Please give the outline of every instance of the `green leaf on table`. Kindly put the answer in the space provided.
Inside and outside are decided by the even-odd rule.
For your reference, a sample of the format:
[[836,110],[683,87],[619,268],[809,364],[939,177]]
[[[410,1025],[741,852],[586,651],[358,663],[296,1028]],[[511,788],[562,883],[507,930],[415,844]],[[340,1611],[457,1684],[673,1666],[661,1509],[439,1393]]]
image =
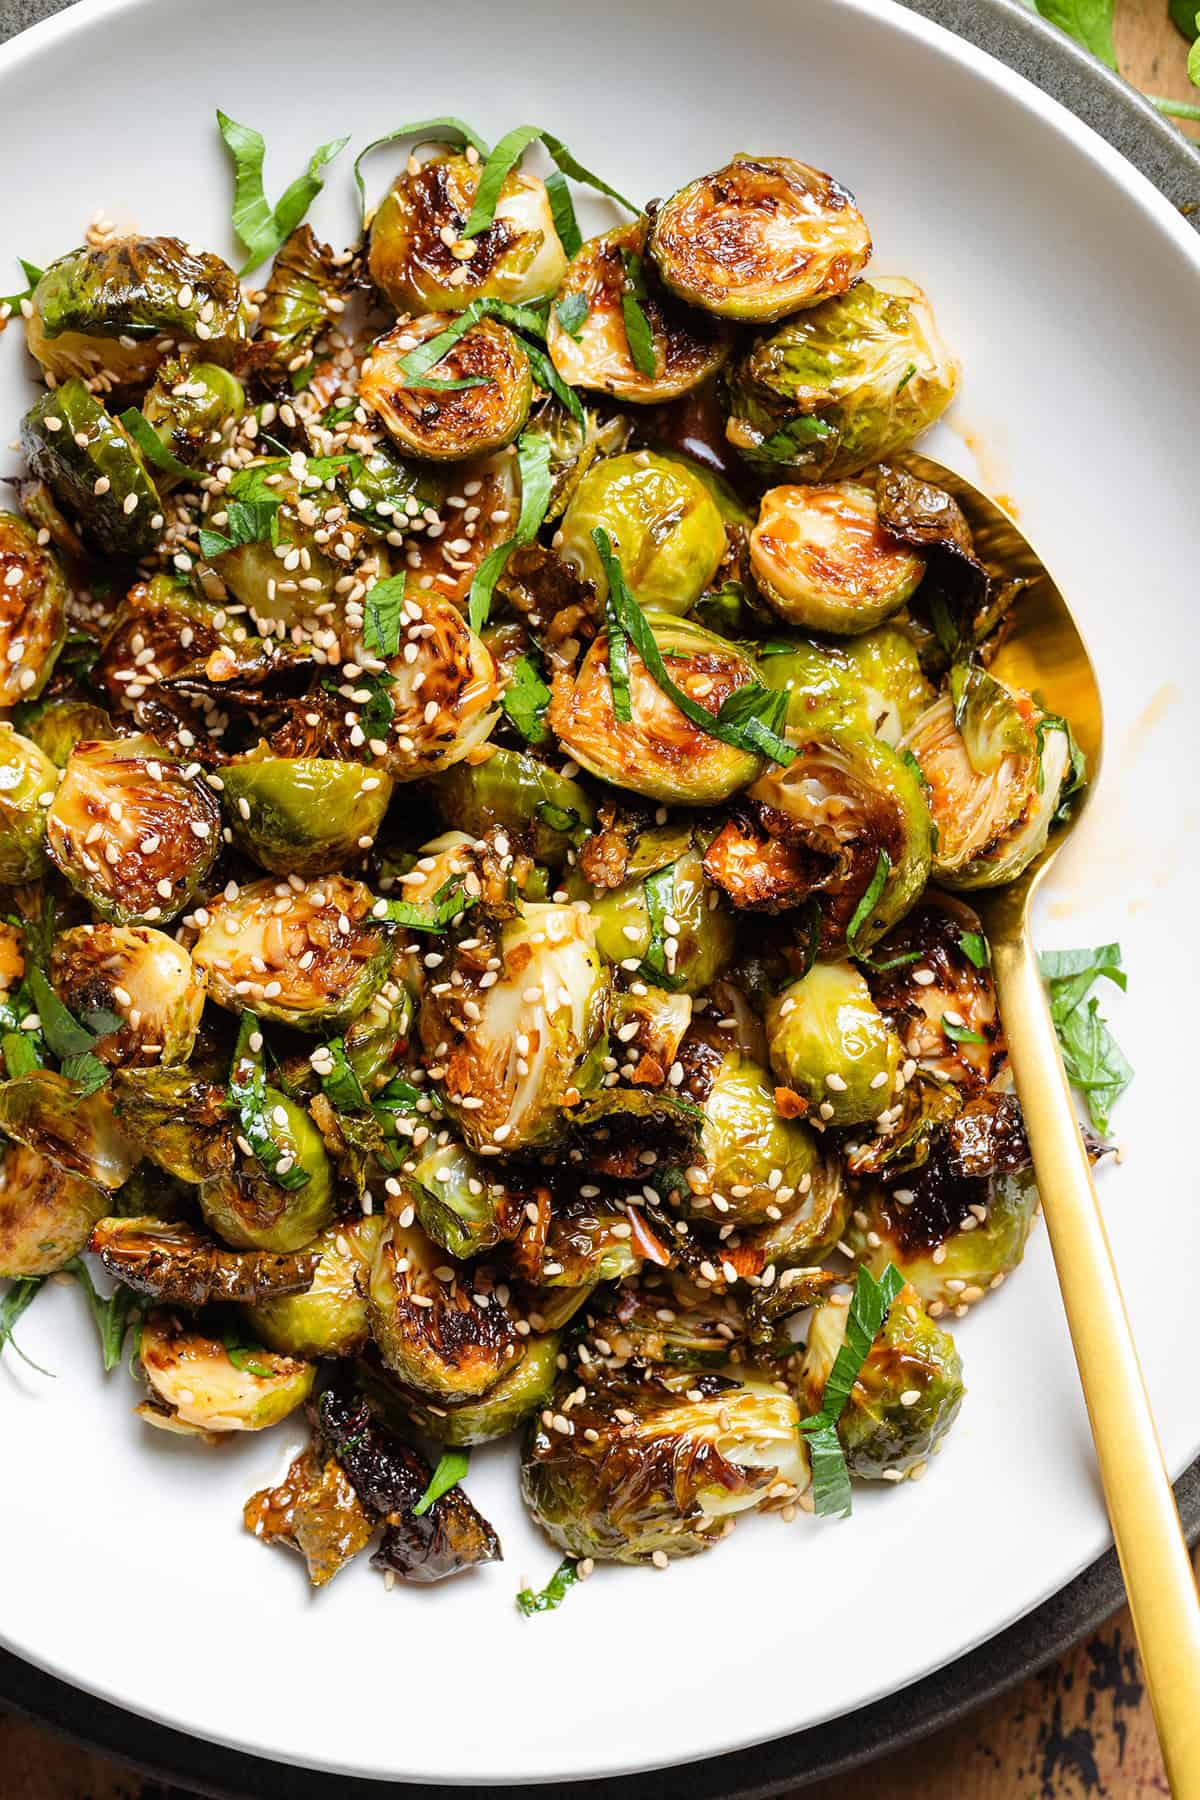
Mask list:
[[1124,991],[1127,983],[1119,945],[1111,944],[1094,948],[1046,952],[1039,955],[1039,967],[1047,987],[1050,1010],[1069,1082],[1083,1095],[1092,1124],[1101,1135],[1108,1131],[1113,1106],[1131,1082],[1134,1073],[1100,1012],[1098,999],[1090,995],[1096,981],[1105,978]]
[[1034,0],[1035,8],[1041,15],[1066,33],[1114,71],[1118,69],[1113,30],[1115,0]]

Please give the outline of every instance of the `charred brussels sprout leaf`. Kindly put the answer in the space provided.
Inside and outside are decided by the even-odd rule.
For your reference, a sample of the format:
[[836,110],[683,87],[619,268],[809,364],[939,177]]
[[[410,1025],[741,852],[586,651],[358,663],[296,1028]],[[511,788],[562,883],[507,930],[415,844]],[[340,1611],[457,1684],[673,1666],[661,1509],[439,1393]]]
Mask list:
[[392,792],[391,778],[358,763],[299,758],[277,758],[256,755],[224,764],[220,774],[233,840],[261,866],[275,873],[311,876],[342,869],[371,846],[385,815]]
[[386,935],[371,919],[374,900],[363,884],[332,874],[291,892],[283,907],[274,881],[264,880],[241,889],[236,899],[214,900],[192,949],[194,965],[207,976],[211,997],[220,1005],[238,1012],[252,1010],[265,1018],[312,1032],[348,1022],[364,1009],[384,979],[390,956]]
[[446,1445],[468,1447],[505,1438],[534,1413],[550,1403],[557,1377],[558,1334],[523,1339],[520,1358],[482,1397],[436,1405],[425,1403],[419,1395],[406,1395],[405,1404],[413,1423],[426,1435]]
[[144,1322],[139,1339],[139,1361],[151,1393],[150,1404],[138,1410],[147,1423],[207,1434],[259,1430],[275,1425],[305,1402],[314,1382],[315,1366],[230,1340],[229,1344],[200,1330],[187,1327],[169,1313],[155,1312]]
[[557,868],[566,860],[569,849],[595,822],[592,802],[580,784],[525,753],[496,747],[485,761],[475,764],[461,762],[436,778],[433,788],[435,802],[445,821],[477,837],[496,827],[513,834],[526,833],[534,860]]
[[107,1095],[99,1091],[81,1099],[73,1083],[63,1075],[42,1069],[0,1084],[0,1126],[7,1135],[74,1176],[110,1193],[124,1184],[139,1158],[135,1146],[117,1121]]
[[107,712],[90,701],[65,699],[40,703],[26,723],[29,739],[41,749],[59,769],[64,768],[75,745],[81,741],[103,739],[115,735],[113,723]]
[[375,1522],[360,1503],[351,1482],[334,1456],[323,1457],[310,1445],[293,1460],[280,1487],[257,1491],[247,1502],[243,1512],[244,1526],[264,1543],[282,1543],[302,1554],[313,1588],[323,1587],[368,1544],[375,1531]]
[[591,535],[597,525],[605,528],[620,559],[628,588],[641,605],[683,614],[710,584],[726,551],[726,534],[721,514],[704,481],[683,463],[645,451],[593,461],[577,485],[562,522],[560,554],[591,582],[601,603],[608,594],[608,577]]
[[36,744],[9,728],[0,730],[0,878],[6,882],[29,882],[44,870],[47,811],[56,792],[58,775],[53,763]]
[[99,550],[113,556],[140,556],[153,546],[163,518],[158,493],[141,453],[123,425],[111,416],[80,379],[72,378],[39,398],[25,415],[21,429],[22,446],[30,469],[47,483],[57,499]]
[[430,371],[410,374],[404,364],[415,346],[434,342],[445,333],[453,315],[437,312],[396,328],[375,342],[362,366],[357,389],[362,400],[380,419],[388,432],[408,454],[431,461],[454,461],[500,449],[514,440],[526,421],[532,396],[532,379],[528,357],[520,339],[504,325],[485,315],[452,341]]
[[174,237],[125,237],[103,245],[82,247],[53,262],[41,276],[33,293],[33,310],[26,327],[30,352],[61,385],[69,377],[104,378],[109,386],[135,385],[150,380],[164,354],[164,345],[186,340],[204,343],[205,354],[222,363],[233,360],[248,336],[240,285],[231,268],[215,255],[195,251]]
[[198,775],[198,765],[187,768],[147,736],[80,744],[72,751],[47,818],[47,846],[52,862],[103,918],[119,924],[162,922],[174,918],[194,897],[207,876],[219,846],[220,810],[214,795]]
[[89,1050],[103,1062],[116,1066],[185,1062],[194,1045],[204,1003],[204,986],[196,977],[188,951],[165,933],[148,927],[103,924],[75,927],[58,935],[51,955],[50,973],[55,993],[95,1038]]
[[775,487],[763,497],[757,523],[749,539],[751,568],[761,591],[775,611],[793,626],[838,634],[857,634],[879,625],[911,596],[924,574],[923,558],[890,536],[880,525],[874,492],[860,483],[844,481],[830,485]]
[[445,1252],[416,1226],[405,1228],[394,1222],[379,1244],[370,1272],[367,1296],[371,1332],[387,1367],[417,1393],[438,1401],[472,1399],[487,1393],[521,1358],[521,1345],[507,1312],[492,1295],[482,1305],[453,1278],[442,1275]]
[[301,225],[287,238],[278,251],[259,306],[258,322],[247,360],[255,371],[280,380],[306,364],[315,338],[345,309],[346,272],[327,245],[320,244],[309,225]]
[[15,514],[0,512],[0,706],[9,707],[35,698],[48,680],[66,636],[66,605],[69,589],[65,573],[54,547],[39,544],[37,529]]
[[666,287],[691,304],[737,321],[772,321],[842,293],[852,286],[870,258],[871,241],[867,226],[849,193],[828,175],[794,159],[737,156],[722,169],[689,184],[656,209],[648,248]]
[[407,1191],[411,1194],[422,1230],[457,1259],[466,1260],[495,1245],[504,1233],[505,1189],[492,1181],[485,1164],[453,1141],[425,1146],[405,1163]]
[[0,1167],[0,1278],[40,1277],[57,1271],[85,1248],[93,1226],[107,1208],[104,1191],[80,1178],[21,1141],[5,1146]]
[[872,1001],[866,981],[850,964],[819,963],[768,1005],[767,1024],[771,1063],[778,1079],[809,1099],[815,1116],[833,1126],[864,1123],[886,1113],[892,1104],[901,1056],[900,1042]]
[[224,1085],[219,1085],[203,1070],[188,1065],[180,1068],[130,1069],[116,1071],[111,1090],[115,1115],[139,1150],[172,1177],[196,1185],[234,1164],[233,1117]]
[[247,1313],[253,1331],[264,1344],[281,1353],[308,1359],[356,1355],[366,1344],[369,1334],[366,1300],[363,1291],[370,1266],[387,1223],[381,1216],[370,1216],[342,1226],[330,1226],[311,1242],[305,1255],[316,1259],[311,1285],[296,1293],[278,1292],[255,1298]]
[[697,1554],[723,1534],[727,1518],[762,1504],[771,1488],[773,1500],[794,1499],[809,1486],[808,1456],[798,1430],[799,1414],[793,1400],[765,1382],[735,1380],[654,1366],[641,1373],[604,1374],[592,1365],[563,1379],[560,1400],[584,1387],[584,1398],[571,1406],[569,1434],[537,1419],[531,1427],[522,1466],[522,1494],[535,1520],[568,1555],[624,1562],[646,1562],[659,1550],[669,1558]]
[[231,1251],[215,1243],[185,1223],[148,1217],[108,1217],[98,1220],[87,1244],[111,1275],[131,1289],[164,1304],[198,1308],[213,1302],[265,1301],[268,1297],[300,1293],[313,1282],[318,1258],[314,1252],[284,1256],[260,1251]]
[[645,329],[641,363],[632,352],[628,328],[629,258],[641,258],[647,236],[645,219],[589,239],[572,259],[560,289],[558,306],[571,305],[577,328],[568,332],[557,308],[550,313],[546,333],[547,346],[560,377],[571,386],[597,390],[625,402],[652,404],[673,399],[698,386],[723,364],[729,352],[729,333],[718,321],[680,305],[662,289],[652,271],[642,265],[644,283],[636,308]]
[[859,282],[848,292],[796,316],[752,346],[730,374],[727,439],[752,465],[768,474],[788,471],[796,481],[837,481],[906,446],[937,420],[953,396],[958,368],[940,343],[929,304],[921,290],[905,280],[882,280]]

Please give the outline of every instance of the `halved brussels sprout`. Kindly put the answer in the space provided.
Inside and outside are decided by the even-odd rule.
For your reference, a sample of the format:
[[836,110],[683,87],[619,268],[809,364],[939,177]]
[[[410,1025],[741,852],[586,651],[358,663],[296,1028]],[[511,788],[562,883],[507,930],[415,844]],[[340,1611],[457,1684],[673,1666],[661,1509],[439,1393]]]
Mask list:
[[329,1224],[334,1212],[333,1171],[320,1133],[307,1112],[272,1086],[265,1087],[265,1109],[271,1118],[271,1135],[294,1171],[303,1170],[308,1179],[301,1186],[283,1186],[274,1181],[253,1155],[242,1152],[233,1169],[216,1174],[199,1188],[199,1203],[207,1224],[222,1240],[236,1248],[284,1253],[307,1247]]
[[369,1334],[365,1288],[368,1271],[387,1223],[382,1215],[374,1215],[344,1224],[327,1227],[308,1247],[318,1258],[311,1285],[301,1293],[272,1295],[256,1301],[246,1311],[255,1336],[272,1349],[293,1356],[315,1360],[325,1357],[356,1355],[366,1344]]
[[699,1146],[686,1170],[686,1188],[681,1191],[682,1211],[717,1225],[756,1225],[782,1216],[798,1196],[808,1192],[823,1160],[815,1136],[800,1119],[781,1117],[775,1103],[774,1086],[765,1069],[736,1050],[726,1052],[701,1043],[684,1046],[685,1081],[681,1090],[703,1107]]
[[764,1271],[773,1266],[780,1270],[811,1266],[831,1254],[842,1238],[851,1204],[840,1157],[834,1154],[822,1158],[808,1183],[802,1176],[798,1186],[799,1198],[782,1208],[782,1217],[760,1226],[753,1234],[743,1234],[743,1242],[752,1244],[762,1255]]
[[997,1079],[1006,1063],[1006,1049],[980,920],[968,905],[952,896],[929,891],[878,947],[878,971],[867,971],[874,1001],[897,1027],[907,1056],[919,1067],[971,1094]]
[[637,979],[629,989],[614,993],[610,1035],[621,1047],[631,1081],[658,1089],[666,1082],[692,1018],[692,1000],[688,994],[668,991]]
[[445,1262],[445,1252],[416,1226],[403,1227],[394,1222],[379,1244],[371,1269],[367,1295],[371,1332],[387,1367],[416,1392],[438,1399],[478,1398],[492,1388],[521,1358],[521,1343],[509,1314],[493,1294],[476,1291],[466,1270],[464,1283]]
[[184,1324],[168,1312],[151,1313],[141,1328],[137,1353],[152,1396],[150,1405],[137,1409],[148,1424],[174,1423],[204,1434],[265,1429],[277,1423],[301,1406],[311,1391],[316,1373],[315,1365],[280,1356],[257,1346],[225,1342]]
[[405,1161],[405,1188],[414,1203],[419,1224],[428,1236],[457,1259],[466,1260],[495,1245],[504,1236],[512,1235],[516,1221],[508,1228],[507,1214],[516,1209],[509,1205],[505,1189],[491,1180],[486,1164],[457,1143],[430,1140]]
[[311,876],[341,869],[371,848],[393,793],[391,777],[358,763],[305,758],[277,758],[258,751],[222,764],[220,780],[234,842],[263,867],[275,873]]
[[[478,517],[463,524],[463,536],[456,535],[457,527],[440,532],[411,532],[405,539],[404,561],[407,573],[406,598],[424,598],[430,590],[466,613],[475,575],[489,552],[510,539],[520,508],[520,474],[517,455],[511,446],[495,454],[458,465],[413,462],[412,468],[422,471],[426,493],[437,477],[443,492],[426,500],[419,491],[413,498],[422,506],[431,506],[450,516],[459,509],[447,506],[450,498],[467,500],[464,490],[471,483],[470,505],[479,507]],[[541,546],[532,545],[514,552],[499,585],[501,591],[513,560]]]
[[880,524],[873,490],[859,482],[843,481],[825,486],[776,486],[763,496],[757,522],[749,538],[750,566],[763,596],[782,618],[802,628],[852,636],[877,626],[909,598],[924,575],[924,558],[889,535]]
[[444,820],[477,837],[497,827],[514,834],[527,834],[530,851],[536,861],[558,868],[581,833],[594,827],[595,815],[590,798],[580,784],[524,752],[497,747],[480,763],[461,762],[435,779],[432,792],[435,803]]
[[559,554],[593,584],[601,603],[608,594],[608,579],[590,534],[597,526],[605,528],[621,561],[627,585],[640,605],[683,614],[710,584],[726,551],[726,535],[722,516],[705,482],[684,463],[642,450],[593,462],[579,482],[562,521]]
[[181,1067],[116,1070],[111,1086],[113,1106],[119,1122],[141,1153],[177,1180],[196,1185],[233,1166],[235,1152],[232,1115],[223,1073],[220,1085],[208,1073],[189,1064]]
[[898,278],[877,278],[790,319],[776,331],[757,340],[730,374],[727,439],[755,468],[787,473],[799,481],[837,481],[904,447],[935,422],[953,398],[959,371],[939,339],[928,300],[916,285]]
[[402,783],[440,772],[468,757],[486,741],[500,716],[501,681],[491,654],[451,602],[424,593],[407,601],[404,641],[400,652],[388,662],[382,688],[387,710],[383,718],[372,723],[375,708],[357,714],[359,732],[373,731],[367,740],[380,768]]
[[[345,591],[337,586],[346,579],[348,564],[367,538],[365,530],[328,491],[319,475],[303,475],[287,459],[269,459],[244,466],[222,492],[228,501],[262,507],[261,536],[217,552],[207,559],[233,596],[247,608],[254,625],[266,635],[285,637],[299,628],[305,636],[329,629],[328,620],[342,615]],[[214,530],[220,530],[228,515],[216,508],[208,517]],[[335,523],[324,520],[327,511],[333,511]]]
[[98,740],[116,735],[112,719],[104,709],[87,700],[65,699],[43,702],[35,717],[28,721],[27,735],[50,759],[58,769],[64,768],[75,745],[82,741]]
[[245,1527],[264,1543],[283,1543],[303,1555],[312,1587],[321,1589],[369,1543],[377,1522],[366,1512],[342,1466],[334,1456],[322,1457],[311,1444],[293,1460],[279,1486],[258,1491],[247,1501],[242,1513]]
[[[245,391],[239,378],[221,365],[174,355],[160,369],[156,381],[144,397],[141,410],[148,423],[154,428],[165,451],[181,463],[198,467],[214,464],[245,409]],[[159,487],[166,488],[172,479],[159,477]]]
[[48,756],[33,741],[16,733],[8,721],[0,725],[0,881],[15,883],[33,880],[44,870],[48,809],[57,790],[58,772]]
[[647,980],[695,994],[708,987],[732,957],[736,930],[731,914],[713,900],[717,891],[705,877],[701,856],[691,843],[690,834],[667,827],[643,831],[627,863],[628,878],[616,888],[593,889],[578,864],[567,873],[565,888],[572,900],[588,900],[597,948],[609,962],[619,965],[634,962]]
[[218,256],[197,250],[176,238],[128,236],[97,246],[84,245],[56,260],[42,274],[34,290],[25,332],[30,353],[59,384],[69,377],[105,377],[109,385],[139,385],[151,379],[166,350],[179,340],[202,342],[208,355],[221,362],[233,360],[248,334],[240,284],[233,270]]
[[745,1341],[745,1322],[741,1307],[725,1296],[708,1294],[676,1276],[667,1289],[623,1285],[613,1293],[608,1310],[595,1309],[586,1343],[598,1353],[618,1359],[663,1364],[690,1370],[720,1369],[740,1359]]
[[372,218],[368,244],[368,266],[371,278],[399,313],[463,308],[473,299],[491,296],[513,304],[546,298],[557,290],[567,264],[544,182],[515,168],[505,177],[490,226],[469,241],[462,238],[482,173],[482,164],[448,147],[441,147],[415,167],[411,164],[398,176]]
[[362,363],[357,386],[359,396],[406,452],[427,461],[455,461],[500,449],[514,440],[528,417],[533,388],[529,360],[519,338],[503,324],[486,316],[473,323],[448,349],[428,376],[407,380],[400,365],[409,351],[444,332],[454,316],[447,313],[431,313],[396,327],[375,342]]
[[1070,740],[1060,721],[1049,719],[1028,695],[1007,687],[977,665],[952,671],[951,692],[940,697],[913,725],[904,743],[921,767],[939,837],[932,865],[939,881],[966,889],[1002,885],[1015,879],[1044,848],[1071,762]]
[[445,1107],[472,1148],[497,1146],[509,1152],[555,1139],[568,1123],[565,1111],[600,1077],[608,997],[608,979],[596,947],[590,917],[567,904],[531,903],[501,928],[498,949],[500,967],[485,970],[478,959],[465,964],[461,985],[439,980],[425,989],[417,1023],[428,1063],[437,1070]]
[[848,640],[840,646],[851,676],[860,685],[864,696],[864,727],[895,748],[933,697],[933,689],[922,670],[918,650],[910,634],[896,626],[884,626]]
[[554,1401],[531,1427],[521,1470],[522,1495],[536,1522],[569,1555],[630,1563],[697,1554],[725,1534],[728,1521],[737,1513],[769,1503],[788,1504],[809,1488],[808,1451],[799,1430],[796,1402],[765,1381],[741,1381],[657,1365],[642,1372],[603,1372],[593,1363],[563,1377]]
[[139,736],[120,740],[79,743],[71,753],[48,814],[46,845],[52,862],[103,918],[120,924],[168,921],[188,906],[208,876],[220,844],[220,808],[212,791],[199,776],[199,765],[186,766],[150,738]]
[[292,232],[278,251],[259,304],[254,339],[246,358],[249,368],[269,380],[281,381],[310,362],[314,339],[344,311],[349,270],[335,259],[331,249],[317,240],[310,226],[305,223]]
[[333,874],[296,889],[267,879],[241,888],[235,897],[213,899],[192,950],[194,965],[208,978],[210,995],[218,1004],[237,1012],[250,1010],[263,1017],[310,1032],[349,1021],[365,1008],[385,977],[390,958],[387,934],[370,920],[374,897],[361,883]]
[[[769,835],[795,847],[809,872],[809,890],[818,894],[821,907],[821,947],[826,954],[838,951],[853,931],[852,951],[863,953],[911,906],[929,878],[932,854],[932,824],[920,781],[905,761],[888,745],[864,732],[835,726],[799,742],[794,760],[784,768],[774,767],[748,790]],[[869,911],[861,911],[871,893]]]
[[414,1016],[414,999],[405,982],[404,975],[408,957],[401,950],[390,965],[387,979],[365,1008],[346,1029],[343,1041],[348,1062],[360,1084],[368,1095],[385,1086],[397,1070],[409,1040]]
[[[644,218],[588,240],[570,262],[547,323],[547,346],[560,377],[572,387],[597,390],[629,403],[653,404],[673,399],[699,385],[724,363],[730,350],[728,329],[712,318],[681,306],[660,288],[651,268],[641,262],[648,223]],[[628,338],[625,301],[631,297],[648,325],[654,370],[648,373],[634,358]],[[559,309],[568,302],[586,302],[587,310],[572,334],[562,324]]]
[[872,239],[851,195],[830,176],[793,158],[736,156],[724,168],[688,184],[656,209],[648,248],[666,287],[693,305],[737,321],[772,321],[848,290],[869,261]]
[[814,1115],[833,1127],[864,1123],[890,1111],[902,1056],[900,1041],[875,1005],[863,975],[849,963],[819,963],[768,1004],[766,1018],[771,1065],[779,1080],[809,1100]]
[[[950,1335],[933,1322],[912,1286],[905,1286],[897,1296],[860,1369],[836,1428],[850,1474],[860,1479],[895,1479],[921,1468],[945,1438],[959,1411],[964,1391],[961,1360]],[[827,1380],[845,1337],[849,1311],[846,1296],[822,1305],[811,1318],[801,1373],[808,1413],[818,1412]]]
[[[201,729],[185,701],[161,685],[185,669],[205,664],[215,650],[232,648],[231,626],[223,609],[199,596],[187,583],[174,576],[156,575],[146,582],[135,583],[118,606],[102,642],[95,670],[95,682],[104,688],[115,713],[129,713],[153,735],[156,729],[169,729],[186,720]],[[114,735],[110,725],[108,730],[81,734],[86,737],[101,738]]]
[[783,640],[764,646],[759,653],[763,685],[789,693],[788,730],[793,739],[813,736],[830,726],[849,725],[895,747],[934,698],[934,690],[922,671],[917,648],[909,634],[896,626],[886,625],[832,645],[799,638],[786,648]]
[[[645,1258],[643,1245],[633,1242],[630,1212],[621,1206],[600,1200],[577,1199],[550,1215],[537,1277],[543,1294],[557,1290],[588,1293],[601,1282],[618,1281],[637,1274]],[[539,1296],[538,1313],[545,1320]]]
[[137,557],[153,548],[164,519],[157,488],[139,449],[119,420],[111,416],[80,379],[73,378],[38,398],[22,419],[21,443],[30,469],[43,480],[93,545],[107,555]]
[[37,1277],[55,1272],[85,1248],[94,1225],[107,1209],[106,1194],[91,1182],[80,1179],[21,1141],[4,1147],[0,1170],[0,1278]]
[[532,1414],[550,1403],[555,1385],[560,1337],[555,1333],[539,1336],[523,1338],[518,1362],[479,1399],[460,1401],[447,1405],[428,1405],[418,1396],[406,1396],[405,1405],[414,1424],[429,1437],[442,1444],[467,1447],[497,1440],[510,1434]]
[[0,1130],[72,1175],[111,1193],[124,1184],[139,1159],[138,1149],[115,1118],[110,1099],[104,1089],[82,1098],[73,1081],[47,1069],[40,1069],[0,1084]]
[[50,977],[58,996],[73,1014],[99,1033],[93,1046],[94,1054],[111,1066],[184,1063],[193,1049],[204,1005],[205,983],[197,978],[188,950],[162,931],[147,927],[103,924],[78,926],[57,934],[51,955]]
[[843,1238],[852,1254],[878,1275],[892,1260],[936,1318],[949,1307],[960,1314],[994,1288],[1020,1263],[1039,1200],[1016,1096],[989,1092],[976,1097],[940,1132],[924,1165],[859,1197]]
[[66,604],[70,593],[67,578],[54,548],[39,542],[39,531],[16,514],[0,511],[0,706],[7,707],[36,698],[48,680],[66,635]]
[[[632,647],[628,650],[631,721],[618,722],[614,710],[607,635],[596,637],[575,674],[562,671],[555,675],[547,720],[571,756],[598,778],[657,800],[694,805],[718,804],[755,779],[763,767],[761,758],[711,735],[692,723],[658,685]],[[697,704],[715,715],[728,695],[758,679],[756,666],[744,652],[692,621],[652,609],[645,614],[671,680]]]
[[267,1252],[226,1250],[182,1221],[144,1216],[122,1216],[99,1219],[86,1245],[118,1281],[162,1303],[198,1308],[213,1301],[248,1302],[300,1292],[312,1284],[318,1261],[317,1253],[279,1255]]

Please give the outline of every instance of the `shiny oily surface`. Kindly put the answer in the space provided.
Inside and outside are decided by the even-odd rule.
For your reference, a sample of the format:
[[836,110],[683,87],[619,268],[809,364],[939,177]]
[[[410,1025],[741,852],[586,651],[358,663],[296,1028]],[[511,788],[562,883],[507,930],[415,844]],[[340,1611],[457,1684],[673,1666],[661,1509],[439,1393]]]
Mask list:
[[[511,1603],[524,1574],[544,1582],[557,1558],[521,1515],[509,1449],[475,1454],[470,1491],[500,1531],[507,1559],[437,1594],[383,1596],[365,1568],[312,1601],[298,1566],[270,1571],[239,1521],[245,1493],[280,1477],[292,1447],[288,1429],[212,1456],[144,1429],[103,1387],[90,1324],[75,1293],[54,1288],[23,1322],[22,1345],[60,1375],[52,1384],[8,1358],[0,1369],[0,1420],[28,1478],[6,1487],[1,1521],[10,1547],[0,1642],[78,1684],[204,1737],[339,1772],[434,1781],[569,1780],[696,1758],[815,1723],[903,1685],[1002,1628],[1091,1562],[1107,1539],[1086,1426],[1043,1233],[1037,1233],[1019,1279],[956,1330],[969,1391],[955,1435],[920,1487],[858,1496],[852,1522],[750,1520],[717,1555],[652,1573],[604,1569],[556,1613],[525,1622]],[[414,39],[404,49],[412,87],[496,137],[519,116],[543,121],[619,187],[666,192],[743,147],[781,149],[825,166],[855,193],[877,241],[873,269],[908,274],[928,290],[965,373],[955,410],[921,448],[1017,502],[1021,523],[1054,572],[1094,650],[1106,707],[1106,767],[1098,792],[1040,899],[1039,936],[1047,946],[1122,940],[1132,991],[1105,1004],[1139,1076],[1117,1115],[1129,1162],[1101,1176],[1101,1195],[1172,1474],[1200,1449],[1193,1388],[1161,1270],[1200,1255],[1200,1222],[1186,1137],[1191,1052],[1162,998],[1194,985],[1195,816],[1185,780],[1200,747],[1188,694],[1200,671],[1185,589],[1199,437],[1188,359],[1200,261],[1192,232],[1145,183],[1061,110],[962,44],[877,0],[822,0],[803,9],[803,70],[779,49],[799,36],[795,8],[761,0],[737,35],[743,78],[730,89],[728,13],[667,0],[651,14],[625,0],[563,35],[549,0],[527,0],[517,35],[509,18],[464,0],[452,94],[440,46]],[[228,252],[228,180],[210,115],[216,103],[265,132],[273,193],[304,164],[316,137],[353,129],[358,144],[400,122],[389,65],[362,58],[353,99],[294,102],[312,83],[311,49],[327,22],[314,0],[296,0],[288,29],[220,0],[201,17],[146,0],[116,7],[86,3],[0,58],[5,167],[24,170],[41,144],[39,173],[8,192],[9,243],[34,260],[53,255],[100,205],[128,226],[177,229]],[[666,1618],[643,1701],[614,1711],[607,1687],[579,1679],[589,1662],[629,1671],[631,1632]],[[140,1612],[101,1603],[144,1586],[149,1571],[171,1571],[172,1656],[147,1659]],[[361,1648],[353,1730],[339,1707],[313,1705],[313,1681],[347,1642]],[[262,1645],[253,1682],[230,1679],[229,1632],[251,1595]],[[336,166],[313,225],[344,242],[351,224],[349,172]],[[0,340],[0,403],[13,421],[27,398],[19,344]],[[469,1708],[444,1671],[474,1660],[515,1674],[473,1686]],[[363,0],[362,41],[386,43],[395,15],[379,0]],[[66,1596],[62,1568],[90,1568],[89,1606]],[[405,1724],[396,1731],[394,1650],[405,1642]],[[708,1705],[696,1706],[694,1645],[702,1647]],[[678,77],[665,103],[658,72],[667,58]],[[80,1469],[103,1504],[79,1506]],[[585,229],[613,217],[596,205]]]

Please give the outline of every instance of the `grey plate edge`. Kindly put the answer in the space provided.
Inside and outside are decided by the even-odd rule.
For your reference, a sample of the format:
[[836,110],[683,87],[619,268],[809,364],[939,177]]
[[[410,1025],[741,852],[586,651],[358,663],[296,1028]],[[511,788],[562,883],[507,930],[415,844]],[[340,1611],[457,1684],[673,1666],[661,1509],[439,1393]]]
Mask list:
[[[546,1785],[556,1800],[590,1800],[619,1786],[623,1800],[767,1800],[906,1748],[955,1722],[1056,1660],[1108,1619],[1123,1604],[1124,1588],[1115,1553],[1111,1549],[1048,1600],[967,1654],[872,1705],[809,1729],[727,1755],[632,1776]],[[184,1785],[215,1800],[329,1800],[335,1787],[338,1800],[429,1800],[451,1792],[468,1800],[495,1797],[496,1788],[436,1787],[335,1776],[251,1756],[170,1729],[89,1695],[0,1650],[0,1703],[158,1780]],[[1090,126],[1149,180],[1200,232],[1200,150],[1174,129],[1140,93],[1018,0],[899,0],[900,4],[978,47],[1023,76]],[[0,43],[65,9],[73,0],[0,0]],[[1188,1543],[1200,1540],[1200,1459],[1180,1477],[1174,1489]]]

